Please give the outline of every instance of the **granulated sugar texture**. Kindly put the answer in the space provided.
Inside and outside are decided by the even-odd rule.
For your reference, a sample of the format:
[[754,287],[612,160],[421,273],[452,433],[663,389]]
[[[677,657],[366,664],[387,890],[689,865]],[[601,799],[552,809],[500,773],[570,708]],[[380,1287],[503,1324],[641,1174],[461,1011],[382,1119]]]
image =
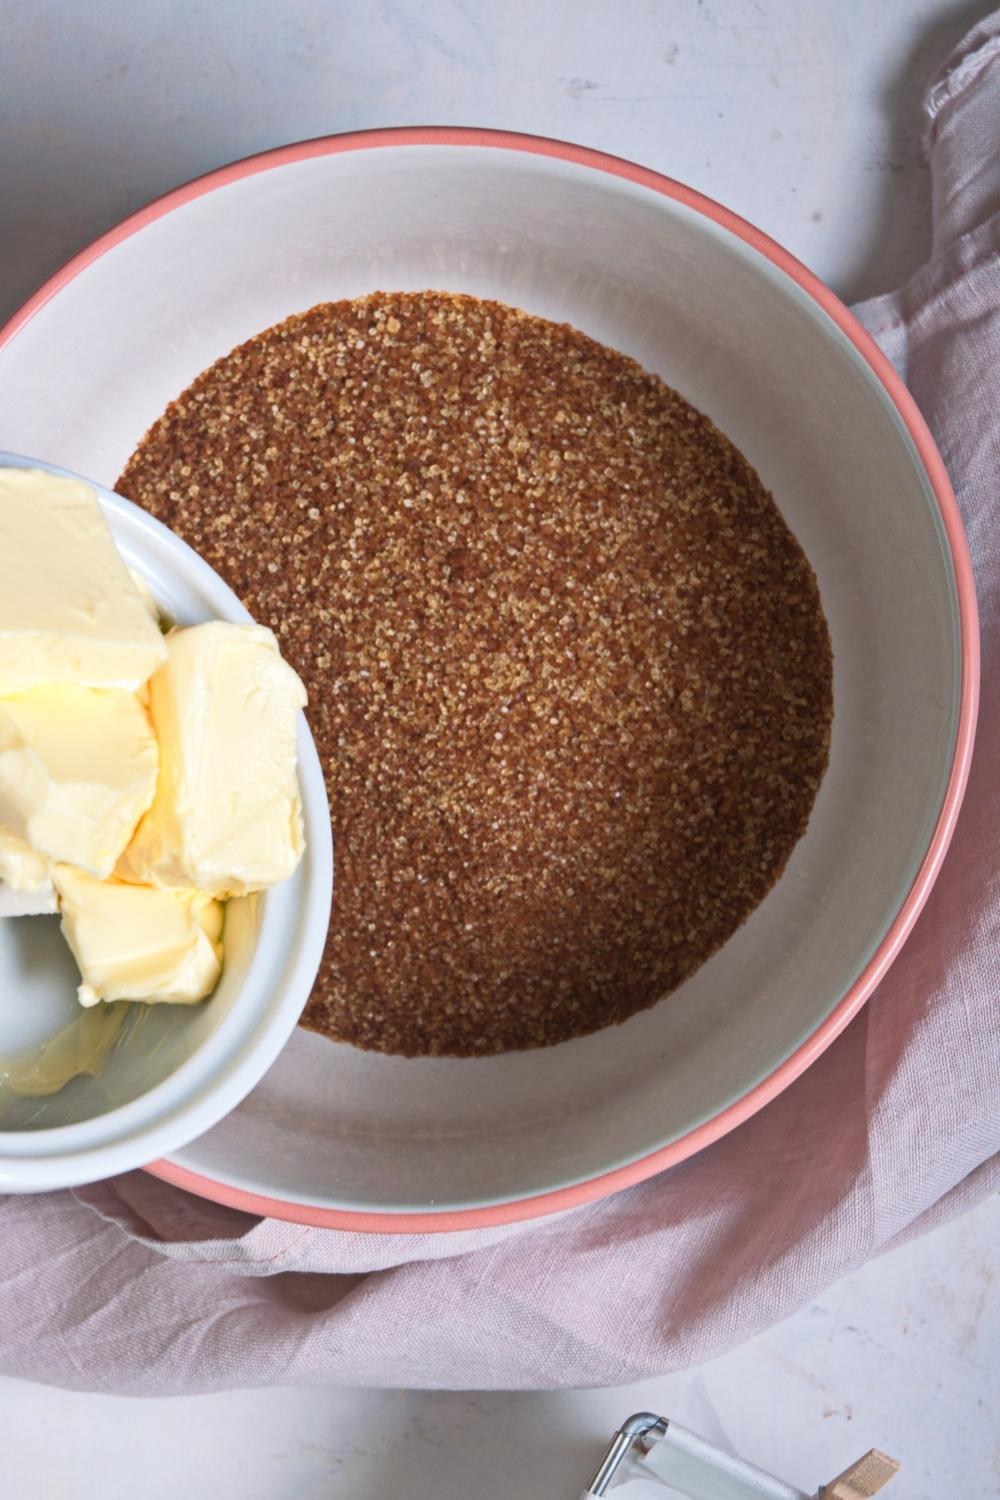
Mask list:
[[140,444],[116,486],[173,528],[220,572],[260,622],[272,627],[310,694],[309,718],[325,771],[334,822],[336,882],[332,928],[304,1024],[332,1037],[386,1052],[480,1054],[557,1042],[617,1022],[666,995],[727,939],[772,887],[804,829],[828,757],[832,654],[813,572],[756,473],[713,424],[637,363],[567,327],[466,295],[388,293],[314,308],[258,335],[207,370],[173,403]]

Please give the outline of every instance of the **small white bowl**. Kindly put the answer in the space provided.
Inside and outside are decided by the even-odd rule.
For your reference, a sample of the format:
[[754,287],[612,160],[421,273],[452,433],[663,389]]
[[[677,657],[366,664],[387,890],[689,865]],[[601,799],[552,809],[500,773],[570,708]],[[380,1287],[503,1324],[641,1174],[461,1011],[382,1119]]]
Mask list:
[[[318,757],[304,716],[299,715],[298,756],[307,852],[293,878],[263,895],[230,902],[226,911],[224,972],[214,995],[202,1005],[137,1007],[96,1076],[79,1076],[55,1095],[17,1102],[13,1112],[18,1128],[0,1130],[0,1192],[39,1191],[70,1186],[129,1170],[180,1147],[210,1128],[238,1104],[266,1072],[294,1029],[315,977],[327,931],[332,893],[332,846],[328,805]],[[54,916],[0,920],[0,1062],[49,1038],[81,1015],[74,991],[80,978]],[[129,502],[94,483],[123,559],[146,581],[162,610],[181,624],[220,619],[246,623],[251,616],[213,570],[169,530]],[[0,467],[32,467],[69,472],[35,459],[0,452]]]
[[728,943],[671,996],[620,1026],[549,1049],[481,1059],[409,1059],[366,1053],[299,1031],[258,1090],[218,1126],[151,1169],[186,1188],[247,1210],[362,1231],[469,1228],[564,1209],[636,1182],[692,1153],[751,1115],[807,1067],[859,1009],[903,944],[938,873],[961,802],[972,747],[978,680],[975,596],[958,509],[925,422],[885,358],[834,295],[766,236],[691,190],[642,168],[574,145],[496,132],[445,128],[373,132],[300,143],[224,168],[153,203],[80,253],[0,330],[0,439],[113,481],[147,428],[190,380],[243,339],[311,304],[383,289],[438,288],[496,298],[575,326],[653,369],[719,424],[755,465],[816,569],[833,641],[835,706],[830,764],[807,831],[774,890]]

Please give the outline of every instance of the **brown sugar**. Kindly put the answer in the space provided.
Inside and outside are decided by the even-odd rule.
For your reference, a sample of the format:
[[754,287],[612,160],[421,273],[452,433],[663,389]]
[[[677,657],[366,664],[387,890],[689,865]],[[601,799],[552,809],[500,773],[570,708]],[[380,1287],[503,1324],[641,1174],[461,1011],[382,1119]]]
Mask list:
[[188,540],[272,630],[310,692],[308,714],[326,775],[334,827],[336,870],[333,924],[304,1024],[332,1037],[386,1052],[480,1054],[557,1042],[622,1020],[668,994],[731,935],[772,887],[804,829],[828,757],[832,656],[814,574],[755,471],[710,421],[637,363],[573,330],[487,300],[432,292],[380,295],[316,307],[259,334],[208,369],[172,404],[139,445],[116,486]]

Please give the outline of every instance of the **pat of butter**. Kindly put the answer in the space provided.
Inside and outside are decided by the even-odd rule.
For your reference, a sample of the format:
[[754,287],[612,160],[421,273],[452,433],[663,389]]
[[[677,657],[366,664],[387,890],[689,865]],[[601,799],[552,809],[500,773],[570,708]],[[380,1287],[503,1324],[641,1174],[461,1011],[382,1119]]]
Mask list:
[[162,618],[160,610],[152,591],[139,573],[130,568],[128,572],[137,593],[145,609],[160,631]]
[[0,824],[0,883],[9,890],[21,893],[51,891],[51,861],[44,856],[39,854],[25,841],[17,836],[9,829]]
[[45,887],[32,891],[15,891],[0,882],[0,919],[55,914],[58,909],[54,886]]
[[59,863],[52,872],[62,915],[62,929],[82,975],[77,997],[84,1006],[115,1000],[178,1003],[193,1003],[205,998],[215,987],[221,974],[223,910],[220,903],[197,891],[169,892],[114,880],[98,881],[81,871]]
[[147,601],[143,599],[116,548],[95,491],[81,481],[37,470],[0,468],[0,694],[7,695],[43,685],[61,683],[136,691],[166,658],[166,648]]
[[161,764],[156,794],[118,868],[119,876],[168,889],[193,887],[221,898],[262,890],[291,876],[302,856],[304,841],[296,767],[296,719],[307,698],[299,677],[281,658],[273,632],[261,627],[216,622],[174,630],[167,636],[168,660],[149,683],[149,710],[160,746]]
[[0,700],[0,823],[39,856],[73,864],[101,878],[110,874],[154,795],[160,757],[146,710],[133,693],[62,686],[40,688]]

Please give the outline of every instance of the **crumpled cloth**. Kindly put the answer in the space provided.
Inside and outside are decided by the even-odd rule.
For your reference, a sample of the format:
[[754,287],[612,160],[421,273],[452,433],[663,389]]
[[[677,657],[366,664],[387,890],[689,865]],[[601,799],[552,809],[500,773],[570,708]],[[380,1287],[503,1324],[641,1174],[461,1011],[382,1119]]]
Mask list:
[[970,33],[932,81],[925,101],[934,201],[934,254],[904,289],[864,304],[858,314],[905,378],[929,421],[959,495],[978,579],[983,643],[983,691],[978,744],[966,800],[944,869],[912,937],[866,1008],[808,1072],[750,1121],[691,1160],[617,1196],[552,1219],[488,1230],[438,1235],[384,1236],[302,1228],[211,1205],[139,1172],[73,1192],[0,1199],[0,1371],[80,1389],[156,1394],[289,1382],[452,1388],[556,1387],[623,1383],[705,1361],[785,1316],[870,1257],[968,1208],[1000,1182],[1000,524],[1000,10]]

